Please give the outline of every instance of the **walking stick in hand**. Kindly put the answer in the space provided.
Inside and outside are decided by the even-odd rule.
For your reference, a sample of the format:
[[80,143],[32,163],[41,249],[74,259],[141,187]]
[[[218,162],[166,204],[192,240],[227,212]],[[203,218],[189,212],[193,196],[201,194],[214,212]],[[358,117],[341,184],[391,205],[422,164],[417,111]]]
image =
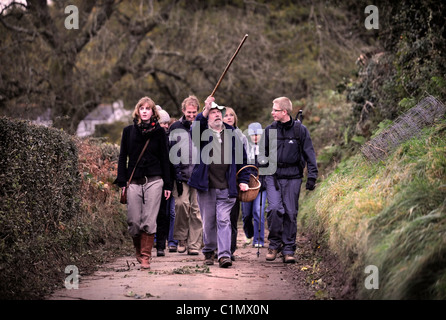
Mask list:
[[242,40],[237,49],[230,60],[228,64],[224,70],[222,74],[210,96],[214,96],[215,93],[221,82],[236,56],[240,50],[242,46],[246,40],[248,36],[248,34],[245,34],[244,38]]

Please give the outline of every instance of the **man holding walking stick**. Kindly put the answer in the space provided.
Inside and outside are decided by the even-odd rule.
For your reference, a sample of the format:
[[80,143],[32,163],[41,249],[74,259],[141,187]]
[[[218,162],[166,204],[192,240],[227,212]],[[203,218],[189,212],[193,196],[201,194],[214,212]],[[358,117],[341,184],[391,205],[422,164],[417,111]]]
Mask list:
[[[240,141],[236,141],[237,135],[233,133],[234,127],[223,123],[225,108],[214,103],[214,97],[210,96],[206,100],[203,112],[198,114],[192,128],[194,137],[194,130],[199,130],[201,141],[192,140],[200,151],[200,162],[195,165],[188,183],[190,187],[197,189],[197,197],[203,224],[203,235],[205,262],[208,266],[213,264],[214,252],[218,249],[219,267],[226,268],[232,265],[231,256],[231,228],[230,213],[238,194],[237,186],[243,191],[248,190],[249,170],[242,170],[237,178],[236,174],[246,163],[246,153]],[[243,163],[237,163],[236,158],[237,152],[243,152]]]
[[[292,102],[286,97],[281,97],[273,100],[272,115],[274,122],[266,128],[260,144],[259,165],[264,166],[268,165],[268,159],[272,153],[277,153],[277,171],[272,175],[266,176],[266,184],[268,205],[267,212],[267,218],[269,230],[269,248],[265,260],[270,261],[275,260],[278,253],[282,251],[284,263],[295,263],[294,255],[296,248],[297,220],[299,195],[305,166],[307,166],[308,176],[306,186],[306,190],[314,190],[318,172],[315,153],[309,132],[305,126],[298,120],[294,121],[291,116]],[[276,130],[277,136],[274,146],[270,145],[269,137],[272,130]]]

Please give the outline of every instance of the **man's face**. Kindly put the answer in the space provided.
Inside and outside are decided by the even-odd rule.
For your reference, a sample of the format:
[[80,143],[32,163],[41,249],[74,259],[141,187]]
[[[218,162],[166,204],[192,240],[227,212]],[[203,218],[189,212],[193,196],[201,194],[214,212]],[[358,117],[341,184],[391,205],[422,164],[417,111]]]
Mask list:
[[213,129],[218,130],[219,130],[222,128],[223,120],[222,122],[223,117],[222,116],[222,112],[216,108],[212,109],[211,109],[208,116],[208,126]]
[[277,121],[282,121],[286,119],[287,113],[286,111],[280,108],[277,104],[273,104],[272,111],[271,113],[274,120]]
[[197,107],[193,105],[186,105],[185,110],[184,108],[183,113],[187,121],[194,121],[197,115]]

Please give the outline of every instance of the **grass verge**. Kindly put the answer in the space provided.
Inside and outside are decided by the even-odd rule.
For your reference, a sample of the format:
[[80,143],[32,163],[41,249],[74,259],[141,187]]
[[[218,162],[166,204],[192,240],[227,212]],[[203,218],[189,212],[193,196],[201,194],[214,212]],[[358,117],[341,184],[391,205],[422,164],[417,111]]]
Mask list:
[[[356,283],[358,297],[364,299],[446,299],[446,122],[442,121],[434,127],[424,130],[420,136],[412,139],[401,145],[386,161],[374,164],[369,163],[358,154],[341,163],[331,175],[321,184],[315,193],[304,192],[300,205],[299,222],[303,228],[321,234],[330,247],[338,256]],[[377,279],[379,284],[377,289],[366,289],[365,282],[368,276],[364,269],[370,265],[376,266],[379,272]]]

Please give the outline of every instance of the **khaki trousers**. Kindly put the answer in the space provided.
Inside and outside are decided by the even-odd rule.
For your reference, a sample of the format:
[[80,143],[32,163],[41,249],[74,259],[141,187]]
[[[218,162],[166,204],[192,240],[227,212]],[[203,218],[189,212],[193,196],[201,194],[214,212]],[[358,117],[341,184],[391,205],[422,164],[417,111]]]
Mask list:
[[175,213],[174,234],[173,236],[175,240],[187,240],[187,245],[189,250],[200,250],[203,243],[202,236],[203,238],[203,229],[201,217],[197,199],[197,190],[184,183],[183,184],[183,193],[179,197],[176,185],[174,186],[173,195],[175,199]]
[[164,181],[160,179],[147,183],[143,185],[130,184],[127,191],[127,216],[128,230],[131,236],[134,237],[138,236],[142,232],[149,234],[155,234],[157,226],[156,222],[160,205]]

